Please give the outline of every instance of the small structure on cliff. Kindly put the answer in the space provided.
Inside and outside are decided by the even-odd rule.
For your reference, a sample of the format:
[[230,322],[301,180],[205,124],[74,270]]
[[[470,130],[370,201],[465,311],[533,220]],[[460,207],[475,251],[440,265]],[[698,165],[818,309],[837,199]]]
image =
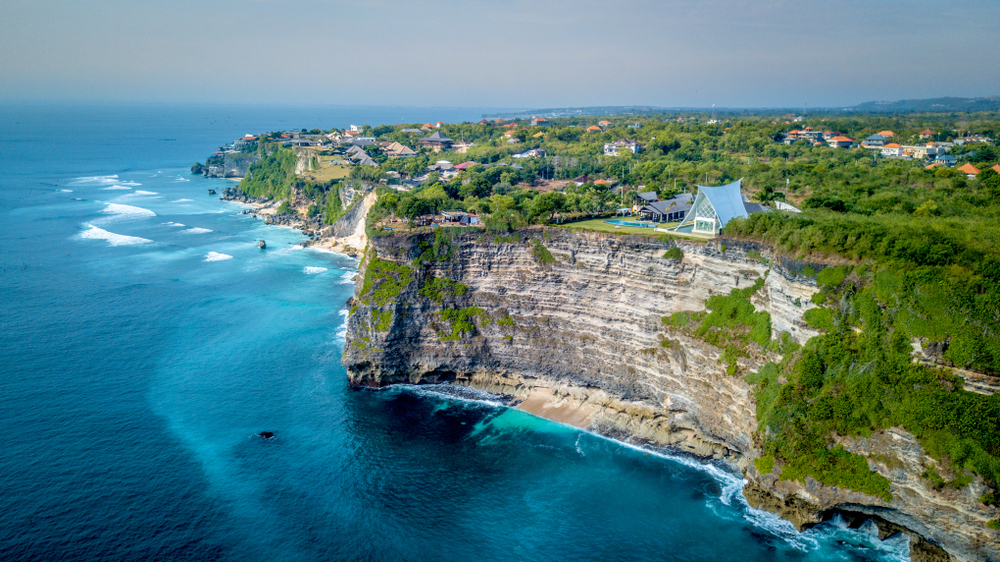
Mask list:
[[748,218],[748,211],[741,193],[741,179],[726,185],[713,187],[698,185],[699,190],[689,211],[680,225],[670,230],[679,233],[713,236],[717,236],[725,225],[732,219],[738,217]]

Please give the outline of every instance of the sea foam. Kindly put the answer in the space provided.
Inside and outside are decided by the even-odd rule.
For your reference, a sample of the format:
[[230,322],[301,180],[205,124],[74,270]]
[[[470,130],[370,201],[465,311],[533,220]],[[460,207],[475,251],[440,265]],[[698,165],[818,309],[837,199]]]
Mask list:
[[107,190],[111,191],[118,190],[130,190],[133,188],[121,185],[113,185],[108,187],[102,188],[102,190]]
[[136,190],[133,195],[158,195],[158,193],[156,192],[147,191],[141,190]]
[[192,202],[192,199],[182,198],[171,202],[173,203]]
[[304,274],[318,274],[327,271],[327,268],[323,267],[308,266],[303,269]]
[[139,207],[121,204],[109,203],[101,212],[114,215],[121,218],[139,218],[156,216],[156,214],[151,210]]
[[151,240],[139,237],[130,236],[113,233],[91,225],[85,225],[89,229],[79,234],[80,238],[87,239],[105,240],[112,246],[120,246],[144,244],[153,242]]
[[204,261],[209,262],[222,261],[232,259],[231,255],[215,252],[214,251],[207,254]]
[[185,230],[182,232],[190,234],[196,234],[212,232],[212,230],[204,228],[197,227],[193,227]]

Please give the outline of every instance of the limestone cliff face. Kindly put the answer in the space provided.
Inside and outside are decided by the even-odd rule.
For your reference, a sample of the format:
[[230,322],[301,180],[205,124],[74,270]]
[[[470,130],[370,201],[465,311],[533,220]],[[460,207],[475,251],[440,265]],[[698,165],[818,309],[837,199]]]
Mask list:
[[[765,285],[752,299],[756,309],[770,312],[774,333],[785,332],[802,344],[816,333],[801,319],[816,289],[812,281],[791,272],[795,265],[773,257],[765,247],[729,242],[724,250],[717,243],[677,242],[684,255],[680,261],[663,257],[670,245],[652,238],[552,229],[529,229],[508,237],[497,237],[472,229],[454,235],[439,251],[441,259],[412,263],[434,237],[432,233],[371,238],[362,273],[373,256],[412,266],[411,281],[381,307],[357,290],[343,360],[352,384],[360,386],[451,381],[510,396],[524,410],[622,439],[723,459],[744,472],[749,481],[746,495],[752,504],[775,511],[800,526],[818,522],[827,511],[838,509],[876,515],[882,520],[919,532],[925,552],[947,557],[936,545],[962,560],[1000,560],[996,533],[984,526],[991,513],[968,494],[954,498],[918,487],[925,456],[911,436],[900,438],[916,450],[901,467],[870,463],[893,482],[892,503],[816,483],[783,482],[771,475],[759,475],[751,461],[762,453],[753,435],[757,428],[753,390],[743,377],[727,374],[720,348],[667,329],[661,318],[680,311],[702,311],[707,297],[747,287],[763,276]],[[464,294],[444,294],[441,303],[417,293],[430,277],[449,278],[468,287]],[[452,323],[440,315],[443,309],[478,307],[474,334],[454,335]],[[741,371],[752,371],[776,357],[762,351],[752,358],[739,358]],[[871,438],[844,444],[859,454],[885,449]],[[555,259],[538,258],[538,243]]]

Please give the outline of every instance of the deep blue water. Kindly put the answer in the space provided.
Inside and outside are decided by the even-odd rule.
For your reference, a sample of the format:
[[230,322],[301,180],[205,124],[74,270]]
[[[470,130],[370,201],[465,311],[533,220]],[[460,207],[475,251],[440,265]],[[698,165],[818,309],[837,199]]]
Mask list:
[[[0,107],[0,304],[0,420],[4,437],[0,455],[0,556],[3,560],[349,560],[392,561],[541,560],[897,560],[907,553],[895,540],[881,543],[865,532],[825,525],[800,535],[772,516],[749,509],[740,496],[740,479],[714,466],[659,456],[484,402],[455,399],[428,389],[350,390],[340,363],[346,303],[357,263],[348,257],[298,248],[299,234],[239,215],[241,207],[206,195],[230,182],[191,176],[186,169],[225,141],[264,130],[383,122],[479,119],[476,110],[162,107]],[[270,442],[253,437],[263,429],[277,434]],[[253,242],[263,237],[269,245],[263,252]]]

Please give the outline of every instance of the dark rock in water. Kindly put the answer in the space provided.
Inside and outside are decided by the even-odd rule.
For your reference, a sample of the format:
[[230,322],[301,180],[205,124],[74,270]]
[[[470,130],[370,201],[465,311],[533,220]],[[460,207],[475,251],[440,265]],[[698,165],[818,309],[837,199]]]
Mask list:
[[274,433],[269,431],[263,431],[258,434],[264,439],[269,439],[274,437]]
[[262,249],[266,249],[266,243],[264,240],[260,240],[258,244],[259,248]]
[[208,189],[208,194],[211,195],[215,195],[216,193],[214,189]]

